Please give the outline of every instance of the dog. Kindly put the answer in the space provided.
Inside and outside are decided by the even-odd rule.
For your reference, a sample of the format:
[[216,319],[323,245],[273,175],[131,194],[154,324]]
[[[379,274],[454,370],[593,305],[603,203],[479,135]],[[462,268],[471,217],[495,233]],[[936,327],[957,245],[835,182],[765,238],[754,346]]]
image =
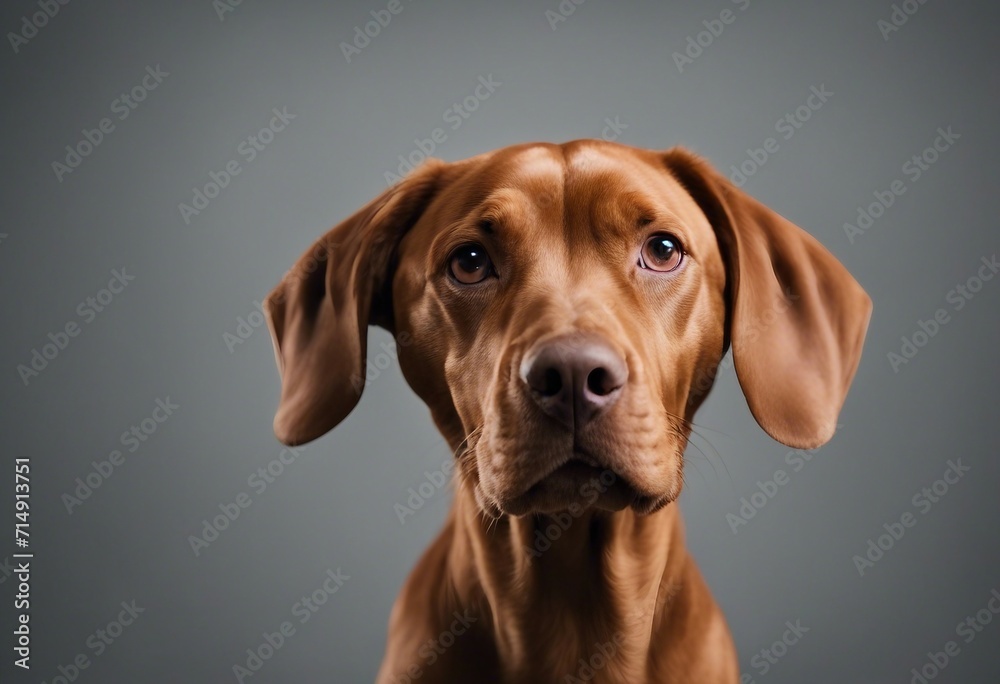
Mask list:
[[265,306],[282,383],[273,429],[281,442],[297,446],[330,432],[357,405],[364,385],[367,328],[380,325],[396,337],[400,370],[455,453],[455,498],[443,530],[409,576],[393,608],[378,684],[494,682],[735,683],[739,677],[736,653],[726,621],[686,549],[677,505],[692,420],[730,346],[738,380],[754,419],[775,441],[806,450],[828,442],[860,359],[872,304],[861,286],[818,241],[738,188],[699,157],[681,148],[653,152],[595,139],[560,144],[523,144],[450,163],[430,159],[318,240],[267,298]]

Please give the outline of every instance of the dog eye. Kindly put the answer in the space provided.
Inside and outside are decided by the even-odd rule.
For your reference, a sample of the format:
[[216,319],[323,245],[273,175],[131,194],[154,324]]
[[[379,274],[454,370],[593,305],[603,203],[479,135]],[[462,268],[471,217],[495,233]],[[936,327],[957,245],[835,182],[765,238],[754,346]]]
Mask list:
[[640,252],[639,261],[639,266],[644,269],[660,272],[670,272],[678,268],[683,258],[683,251],[679,242],[674,236],[667,234],[659,234],[648,238]]
[[493,269],[489,256],[481,245],[475,244],[468,244],[457,248],[452,254],[449,260],[449,268],[451,276],[460,283],[469,285],[481,282],[490,275]]

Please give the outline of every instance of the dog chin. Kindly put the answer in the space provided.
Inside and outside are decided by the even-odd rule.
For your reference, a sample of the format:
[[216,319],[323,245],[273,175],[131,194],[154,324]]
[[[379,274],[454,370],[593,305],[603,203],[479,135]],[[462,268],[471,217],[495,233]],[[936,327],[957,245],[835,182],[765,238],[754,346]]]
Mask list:
[[480,504],[488,514],[498,517],[505,514],[517,517],[534,514],[549,514],[567,511],[576,517],[589,509],[614,512],[630,508],[639,515],[652,513],[673,500],[672,496],[652,496],[642,493],[614,471],[574,459],[564,464],[519,495],[508,497],[500,497],[495,501],[487,502],[480,496]]

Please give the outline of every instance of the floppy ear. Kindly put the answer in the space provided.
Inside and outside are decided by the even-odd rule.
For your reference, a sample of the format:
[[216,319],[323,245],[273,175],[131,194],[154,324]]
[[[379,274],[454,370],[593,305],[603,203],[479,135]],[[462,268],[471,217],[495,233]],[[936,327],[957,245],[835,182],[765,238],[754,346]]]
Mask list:
[[316,439],[335,427],[356,405],[363,391],[368,324],[378,324],[392,331],[391,270],[396,247],[404,232],[415,223],[439,187],[444,162],[430,160],[323,236],[292,268],[264,302],[282,383],[280,403],[273,423],[277,439],[288,445],[297,445]]
[[873,303],[847,270],[815,238],[746,194],[701,159],[677,147],[664,154],[667,169],[686,187],[714,228],[727,267],[729,319],[726,332],[732,344],[736,373],[752,414],[760,426],[777,441],[796,448],[814,448],[827,442],[835,431],[837,418],[859,362]]

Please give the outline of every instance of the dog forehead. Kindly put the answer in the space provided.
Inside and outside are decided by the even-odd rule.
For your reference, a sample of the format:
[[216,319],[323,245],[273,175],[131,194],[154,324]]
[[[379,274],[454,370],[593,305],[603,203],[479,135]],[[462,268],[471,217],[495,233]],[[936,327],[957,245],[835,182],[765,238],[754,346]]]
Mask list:
[[703,222],[704,215],[679,181],[670,174],[657,153],[601,140],[578,140],[562,144],[532,143],[508,147],[455,164],[465,169],[444,186],[412,231],[429,241],[447,229],[476,217],[489,218],[512,229],[547,223],[560,223],[571,214],[606,219],[625,225],[646,217],[666,217],[670,223],[695,224]]
[[[681,191],[680,185],[667,172],[655,153],[607,141],[584,139],[561,144],[539,143],[513,146],[501,149],[480,159],[477,170],[469,176],[470,188],[482,194],[495,190],[514,189],[530,193],[556,194],[561,199],[570,187],[578,193],[621,190],[634,191],[645,189],[653,193],[664,190]],[[568,198],[579,202],[581,197]]]
[[567,167],[566,180],[569,200],[578,202],[586,200],[588,196],[594,200],[621,204],[626,203],[653,205],[645,208],[672,211],[690,208],[695,203],[677,179],[670,174],[657,153],[612,143],[576,145],[567,156]]
[[519,145],[501,149],[479,161],[472,171],[447,189],[461,196],[462,202],[446,202],[465,210],[498,201],[524,201],[545,204],[554,202],[561,197],[566,171],[566,162],[560,146],[543,144]]
[[405,243],[417,243],[427,247],[439,235],[479,218],[487,218],[499,223],[520,225],[538,220],[542,214],[561,209],[565,166],[559,146],[546,143],[513,146],[451,164],[446,179],[426,210],[404,239]]

